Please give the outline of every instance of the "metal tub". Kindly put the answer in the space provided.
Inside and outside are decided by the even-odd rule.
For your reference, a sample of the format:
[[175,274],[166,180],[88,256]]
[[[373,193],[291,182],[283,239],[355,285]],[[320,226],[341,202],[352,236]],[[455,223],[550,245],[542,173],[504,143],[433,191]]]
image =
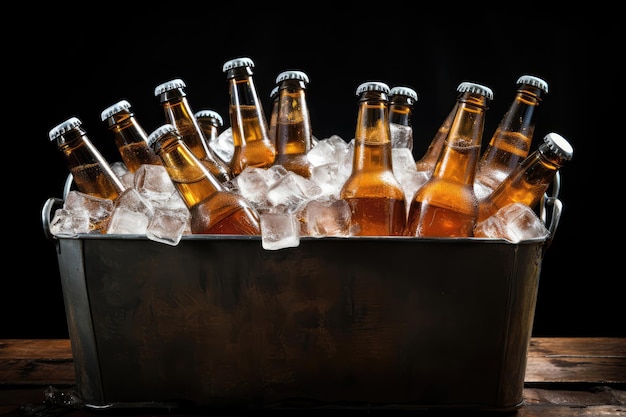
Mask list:
[[155,242],[140,235],[81,235],[70,238],[56,238],[49,233],[50,212],[63,201],[52,197],[41,210],[45,230],[57,253],[79,395],[90,408],[161,407],[194,406],[225,409],[471,409],[510,411],[520,407],[542,260],[557,227],[562,205],[555,196],[542,201],[542,218],[548,205],[551,209],[550,237],[513,244],[504,240],[471,238],[433,239],[402,237],[372,238],[302,238],[299,247],[272,251],[263,250],[260,237],[185,235],[176,247]]

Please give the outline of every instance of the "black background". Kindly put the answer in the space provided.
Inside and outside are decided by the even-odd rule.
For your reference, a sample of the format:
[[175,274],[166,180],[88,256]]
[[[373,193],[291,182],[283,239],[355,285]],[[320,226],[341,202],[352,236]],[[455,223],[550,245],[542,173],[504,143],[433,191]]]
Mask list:
[[[42,18],[37,24],[27,12],[16,15],[19,30],[5,34],[4,81],[3,171],[5,182],[4,220],[10,224],[5,234],[5,271],[1,280],[0,338],[55,338],[68,336],[54,243],[44,237],[41,220],[41,207],[49,197],[61,197],[67,170],[63,157],[47,137],[50,129],[73,115],[81,119],[94,143],[111,163],[119,159],[111,134],[100,119],[100,111],[123,98],[129,100],[140,123],[148,133],[165,122],[154,88],[165,80],[183,78],[193,111],[209,107],[219,112],[229,127],[227,86],[221,65],[232,57],[249,56],[255,61],[255,80],[267,114],[270,94],[279,71],[298,68],[309,75],[308,97],[314,134],[321,139],[337,133],[348,142],[354,135],[357,108],[355,90],[364,81],[375,80],[413,87],[420,96],[414,112],[414,155],[419,158],[453,104],[458,83],[469,80],[489,86],[495,93],[488,112],[483,145],[487,142],[514,96],[518,76],[529,73],[545,79],[551,89],[538,109],[533,151],[543,136],[552,130],[565,136],[574,146],[573,160],[561,170],[563,213],[556,235],[543,260],[533,334],[537,336],[624,336],[623,277],[619,251],[611,248],[622,240],[622,222],[612,217],[622,179],[610,168],[623,164],[623,121],[613,111],[616,95],[623,95],[619,54],[618,26],[610,24],[610,10],[599,16],[590,12],[583,17],[545,16],[544,12],[531,9],[499,13],[480,10],[444,10],[429,15],[415,10],[411,3],[387,2],[357,12],[341,13],[329,6],[258,5],[253,9],[236,2],[218,10],[179,3],[130,15],[124,3],[90,7],[89,13],[55,4],[55,9],[37,11]],[[410,258],[380,261],[412,262]],[[421,265],[415,265],[417,280]]]

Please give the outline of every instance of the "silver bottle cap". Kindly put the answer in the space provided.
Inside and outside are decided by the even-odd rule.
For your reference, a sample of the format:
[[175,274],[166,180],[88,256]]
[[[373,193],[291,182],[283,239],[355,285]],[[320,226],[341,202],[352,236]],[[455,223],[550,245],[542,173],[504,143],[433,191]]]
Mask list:
[[396,86],[392,88],[391,88],[389,93],[391,96],[396,95],[400,95],[408,97],[414,100],[414,101],[418,101],[418,96],[417,92],[413,89],[409,87],[403,86]]
[[163,83],[157,86],[154,91],[154,95],[157,96],[168,91],[170,91],[178,88],[182,88],[186,87],[186,86],[185,82],[181,79],[177,78]]
[[231,69],[239,67],[254,67],[254,63],[252,59],[248,57],[241,57],[239,58],[231,59],[223,64],[223,72],[226,72]]
[[533,86],[538,88],[544,92],[548,94],[548,83],[544,80],[538,77],[530,75],[522,75],[517,80],[516,84],[525,84]]
[[215,111],[208,109],[203,109],[205,110],[200,110],[195,113],[194,116],[196,119],[205,118],[209,119],[213,119],[216,125],[219,127],[223,126],[223,120],[220,114]]
[[273,99],[277,95],[279,90],[279,86],[275,86],[271,91],[270,94],[270,98]]
[[365,82],[358,86],[356,90],[356,95],[359,95],[364,92],[369,91],[380,91],[386,94],[389,94],[390,90],[389,86],[386,83],[374,81]]
[[547,147],[559,157],[565,160],[571,160],[573,153],[573,149],[570,143],[562,136],[555,132],[551,132],[544,136],[543,140]]
[[150,147],[154,147],[154,145],[160,137],[171,132],[178,132],[175,126],[171,124],[164,124],[152,132],[148,137],[147,142]]
[[82,124],[81,120],[76,117],[72,117],[52,128],[49,132],[49,138],[51,142],[56,139],[60,136],[77,127],[81,126]]
[[309,83],[309,79],[307,74],[302,71],[296,70],[287,70],[289,71],[284,71],[280,73],[277,77],[275,82],[278,84],[279,83],[284,80],[290,79],[294,79],[302,81],[308,84]]
[[108,107],[101,112],[101,120],[106,121],[110,117],[120,112],[129,110],[131,106],[129,102],[123,99],[112,105]]
[[483,85],[471,82],[461,82],[457,88],[457,91],[462,93],[465,92],[469,92],[482,95],[486,97],[487,99],[492,100],[493,98],[493,92],[490,88]]

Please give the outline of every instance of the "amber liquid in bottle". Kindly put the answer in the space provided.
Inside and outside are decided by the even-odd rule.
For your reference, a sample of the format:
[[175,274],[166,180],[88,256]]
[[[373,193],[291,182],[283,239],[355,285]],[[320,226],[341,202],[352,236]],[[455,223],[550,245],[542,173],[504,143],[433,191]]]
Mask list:
[[[389,120],[392,143],[392,148],[405,147],[412,151],[413,149],[413,110],[415,102],[419,99],[416,91],[408,87],[397,86],[390,90],[389,109]],[[402,141],[397,140],[394,144],[395,136],[402,139]]]
[[278,94],[279,98],[276,119],[276,154],[274,165],[281,165],[288,170],[306,178],[310,178],[313,170],[313,165],[309,162],[307,154],[311,148],[312,134],[309,112],[306,100],[305,91],[308,76],[300,71],[286,71],[278,75],[276,80],[280,87]]
[[425,172],[429,178],[434,170],[438,159],[446,140],[456,113],[458,106],[456,102],[453,108],[435,134],[426,151],[420,159],[416,161],[416,170],[419,172]]
[[541,102],[541,94],[548,92],[548,84],[543,80],[533,76],[526,75],[519,78],[517,82],[520,86],[512,103],[500,122],[478,164],[474,188],[479,201],[487,197],[519,164],[529,154],[535,127],[536,110]]
[[478,198],[480,199],[487,197],[489,193],[495,189],[524,158],[528,155],[531,141],[529,136],[520,132],[510,132],[496,131],[495,135],[501,140],[494,146],[489,148],[489,155],[490,167],[478,172],[475,178],[475,182],[482,184],[474,187]]
[[[353,229],[352,234],[356,236],[403,236],[406,222],[406,205],[404,193],[400,188],[393,173],[385,172],[381,174],[374,171],[369,171],[369,165],[366,161],[363,166],[363,171],[359,178],[348,179],[342,193],[342,198],[348,202],[352,213],[351,222]],[[375,144],[371,145],[365,144],[362,149],[364,161],[375,160],[383,160],[387,159],[386,153],[391,153],[391,146],[389,142],[389,146]],[[355,188],[354,192],[348,191]]]
[[223,183],[233,179],[233,174],[230,168],[211,150],[205,137],[197,122],[183,89],[186,85],[181,79],[175,79],[157,86],[155,90],[155,95],[161,96],[160,100],[164,110],[166,122],[175,126],[181,136],[183,141],[200,162],[205,166],[217,180]]
[[115,174],[108,163],[90,140],[79,119],[72,117],[54,128],[49,132],[50,140],[55,140],[58,148],[64,156],[69,170],[73,177],[73,181],[78,191],[98,197],[114,200],[124,191],[125,187],[121,181]]
[[239,194],[225,190],[221,182],[215,178],[180,139],[173,125],[164,125],[151,134],[149,140],[156,152],[160,156],[173,183],[190,211],[191,217],[190,227],[193,234],[225,234],[260,235],[260,218],[251,203]]
[[400,236],[404,234],[406,222],[406,204],[404,192],[393,173],[392,160],[392,151],[389,126],[387,94],[390,88],[382,83],[363,83],[357,90],[357,95],[361,96],[358,112],[352,173],[343,186],[340,194],[341,198],[347,201],[351,209],[352,234],[356,236]]
[[259,116],[256,106],[250,105],[230,105],[230,114],[232,118],[232,131],[234,147],[234,151],[231,163],[231,168],[237,176],[247,166],[254,167],[265,168],[271,166],[275,158],[275,148],[267,144],[269,136],[264,130],[263,125],[259,123]]
[[116,146],[120,154],[122,161],[129,171],[134,173],[142,164],[162,165],[160,159],[147,144],[147,135],[134,116],[130,109],[130,104],[127,100],[122,100],[104,110],[101,114],[101,119],[107,124],[109,129],[113,134]]
[[462,93],[457,99],[458,106],[447,138],[442,149],[431,178],[418,190],[411,203],[407,221],[407,234],[411,236],[434,237],[472,237],[478,214],[478,203],[473,188],[475,173],[480,154],[487,101],[494,95],[489,88],[472,83],[461,83],[457,89]]
[[252,70],[254,63],[250,58],[244,57],[230,60],[223,65],[223,71],[227,77],[229,96],[229,114],[232,132],[234,148],[233,156],[230,162],[230,168],[234,175],[238,175],[247,167],[267,168],[273,164],[276,154],[275,143],[269,135],[269,128],[262,105],[257,93]]
[[480,201],[478,221],[484,220],[494,214],[501,208],[514,203],[522,203],[534,209],[552,183],[557,171],[568,161],[572,158],[573,150],[570,144],[562,136],[555,133],[550,133],[544,137],[544,141],[537,150],[522,161],[489,196]]
[[[477,200],[470,184],[466,183],[461,184],[443,179],[436,179],[428,182],[418,191],[409,210],[410,214],[407,224],[407,231],[416,231],[414,236],[443,237],[465,237],[472,236],[477,213]],[[477,164],[480,152],[480,145],[475,145],[471,143],[458,143],[454,145],[447,145],[447,150],[439,164],[452,172],[455,178],[461,179],[470,175],[467,167]]]

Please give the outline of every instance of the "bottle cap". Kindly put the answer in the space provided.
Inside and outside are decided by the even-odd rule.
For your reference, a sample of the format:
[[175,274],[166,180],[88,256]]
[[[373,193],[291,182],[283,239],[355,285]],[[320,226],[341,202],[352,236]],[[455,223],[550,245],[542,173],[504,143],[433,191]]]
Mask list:
[[270,94],[270,98],[273,99],[277,94],[279,90],[279,86],[275,86],[271,91]]
[[101,112],[101,120],[106,121],[110,117],[120,112],[129,110],[131,106],[127,100],[120,100],[120,101],[108,107]]
[[490,88],[483,85],[471,82],[461,82],[457,88],[457,91],[462,93],[465,92],[469,92],[482,95],[486,97],[487,99],[492,100],[493,98],[493,92]]
[[559,157],[563,159],[568,161],[572,159],[573,153],[573,149],[570,143],[562,136],[555,132],[551,132],[544,136],[543,140],[547,147],[552,151]]
[[197,119],[212,119],[211,122],[219,127],[223,126],[223,120],[220,114],[215,111],[208,109],[203,109],[205,110],[200,110],[195,113],[194,116]]
[[538,88],[542,90],[543,92],[548,93],[548,83],[544,80],[538,77],[530,75],[523,75],[518,78],[516,84],[525,84],[533,86]]
[[66,133],[70,130],[82,125],[81,120],[76,117],[72,117],[56,126],[49,131],[49,138],[51,142],[56,139],[60,136]]
[[360,95],[362,93],[368,91],[380,91],[384,93],[389,94],[390,88],[386,83],[374,81],[365,82],[358,86],[356,91],[356,95]]
[[418,101],[418,96],[417,92],[413,89],[409,87],[403,86],[396,86],[392,88],[391,88],[389,93],[391,96],[396,95],[400,95],[408,97],[414,100],[414,101]]
[[287,71],[281,72],[277,77],[275,82],[278,84],[279,83],[284,80],[290,79],[294,79],[302,81],[308,84],[309,83],[309,79],[307,75],[307,74],[302,71],[296,70],[289,70]]
[[159,138],[168,133],[173,132],[178,132],[175,126],[171,124],[164,124],[152,132],[148,137],[147,142],[150,147],[153,148]]
[[231,69],[244,66],[249,67],[254,67],[254,63],[252,59],[247,57],[240,57],[242,58],[238,58],[232,59],[224,63],[223,68],[223,72],[225,72]]
[[183,80],[178,78],[179,79],[173,79],[169,81],[163,83],[157,86],[154,91],[154,95],[157,96],[168,91],[175,89],[187,87]]

